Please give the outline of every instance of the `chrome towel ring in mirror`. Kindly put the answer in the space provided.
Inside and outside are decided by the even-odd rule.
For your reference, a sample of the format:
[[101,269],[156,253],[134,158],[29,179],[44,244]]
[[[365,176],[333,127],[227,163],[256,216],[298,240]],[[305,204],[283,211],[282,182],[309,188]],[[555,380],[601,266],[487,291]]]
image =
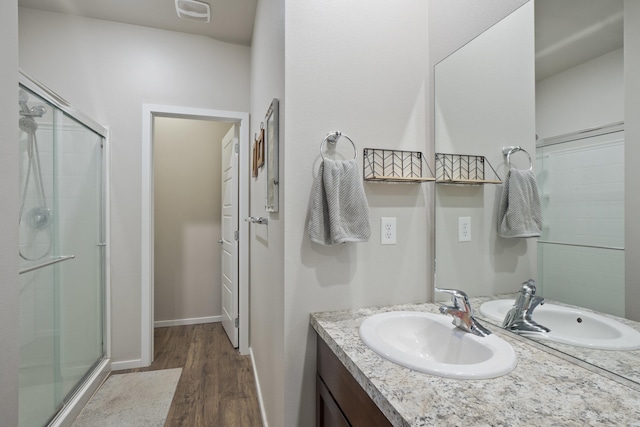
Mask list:
[[322,141],[320,147],[320,153],[323,160],[325,160],[323,149],[325,142],[327,142],[330,144],[335,145],[340,138],[343,137],[349,141],[353,147],[354,153],[354,161],[357,157],[357,150],[355,145],[351,138],[345,134],[339,131],[335,131],[328,134]]
[[526,150],[519,146],[510,146],[506,147],[503,147],[502,151],[504,156],[506,156],[506,160],[508,165],[510,169],[514,168],[514,167],[511,163],[511,161],[510,156],[515,153],[519,151],[522,151],[528,158],[529,162],[529,166],[528,170],[533,170],[533,165],[532,160],[530,155]]

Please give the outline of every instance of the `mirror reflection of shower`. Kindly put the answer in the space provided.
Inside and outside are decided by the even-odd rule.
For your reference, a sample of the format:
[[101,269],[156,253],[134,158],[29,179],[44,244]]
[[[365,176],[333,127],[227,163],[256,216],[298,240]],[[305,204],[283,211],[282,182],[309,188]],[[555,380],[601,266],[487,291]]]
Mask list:
[[20,241],[19,252],[22,259],[29,261],[36,261],[44,258],[51,253],[51,217],[52,213],[47,204],[43,175],[40,158],[40,150],[37,139],[38,124],[35,118],[42,118],[48,112],[44,105],[28,106],[29,96],[25,90],[19,89],[19,95],[20,117],[19,121],[20,135],[20,145],[25,144],[24,157],[21,163],[22,191],[19,218],[19,224],[26,239]]

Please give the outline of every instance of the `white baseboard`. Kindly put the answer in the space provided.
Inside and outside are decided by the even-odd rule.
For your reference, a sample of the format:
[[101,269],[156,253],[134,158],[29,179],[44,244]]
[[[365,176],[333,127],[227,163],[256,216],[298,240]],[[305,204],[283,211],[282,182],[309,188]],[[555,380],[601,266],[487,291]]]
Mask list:
[[224,320],[222,315],[217,316],[212,316],[195,318],[181,319],[170,320],[154,321],[154,328],[176,326],[210,323],[221,322]]
[[249,352],[251,359],[254,376],[255,381],[256,385],[257,396],[258,398],[261,415],[263,427],[268,427],[268,425],[265,408],[264,406],[258,374],[255,363],[253,352],[250,346]]
[[[220,322],[223,320],[223,316],[211,316],[207,317],[161,321],[154,322],[154,328],[185,325]],[[111,367],[112,371],[116,371],[139,368],[149,366],[143,362],[142,358],[138,359],[128,360],[123,361],[111,362]]]
[[130,360],[115,362],[111,362],[111,367],[112,371],[117,371],[131,369],[140,368],[148,366],[143,363],[142,359],[133,359],[135,360]]

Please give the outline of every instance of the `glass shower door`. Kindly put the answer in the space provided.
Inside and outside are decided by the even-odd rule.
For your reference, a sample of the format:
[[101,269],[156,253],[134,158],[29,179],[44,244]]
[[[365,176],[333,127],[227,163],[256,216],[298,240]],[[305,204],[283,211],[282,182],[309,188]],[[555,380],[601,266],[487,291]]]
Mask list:
[[543,297],[560,301],[569,301],[573,304],[598,311],[624,317],[625,296],[624,281],[624,170],[625,166],[624,147],[625,142],[623,129],[589,137],[579,133],[562,142],[539,147],[537,151],[537,176],[541,195],[543,214],[543,231],[538,243],[538,285]]
[[20,356],[20,427],[44,426],[51,420],[104,355],[103,343],[104,291],[103,240],[103,198],[102,137],[23,87],[21,91],[20,147],[21,163],[20,266],[21,341]]

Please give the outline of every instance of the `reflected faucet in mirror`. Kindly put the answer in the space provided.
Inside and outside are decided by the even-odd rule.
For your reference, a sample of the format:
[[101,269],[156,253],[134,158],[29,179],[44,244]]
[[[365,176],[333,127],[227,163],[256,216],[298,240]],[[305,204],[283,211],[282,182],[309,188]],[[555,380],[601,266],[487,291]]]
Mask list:
[[445,289],[436,287],[434,291],[450,294],[452,299],[452,306],[441,306],[439,310],[441,314],[449,315],[453,317],[452,323],[457,327],[462,330],[473,334],[482,337],[488,336],[492,333],[478,322],[473,315],[470,302],[466,293],[462,291],[454,289]]
[[546,333],[551,331],[548,328],[539,324],[532,319],[533,312],[536,307],[544,302],[544,298],[535,295],[536,291],[535,280],[531,279],[524,282],[512,308],[508,312],[503,322],[502,327],[517,333],[526,332],[535,332]]

